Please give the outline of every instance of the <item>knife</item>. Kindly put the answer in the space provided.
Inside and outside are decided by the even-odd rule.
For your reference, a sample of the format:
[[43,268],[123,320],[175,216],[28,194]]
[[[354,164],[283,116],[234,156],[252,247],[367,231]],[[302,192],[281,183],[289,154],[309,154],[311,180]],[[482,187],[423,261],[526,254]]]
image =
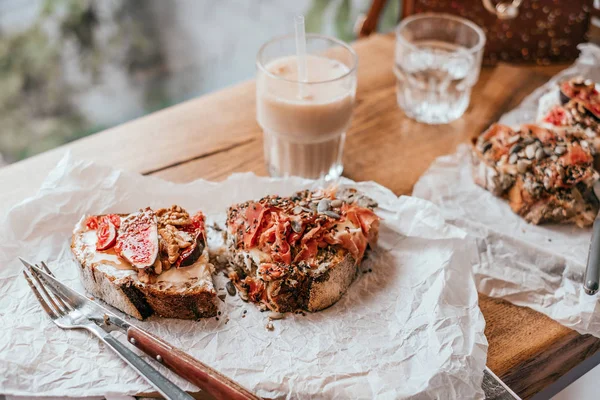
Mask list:
[[[592,231],[592,235],[589,249],[586,269],[584,279],[584,290],[587,295],[595,295],[599,288],[600,272],[600,210],[594,221]],[[593,190],[597,199],[600,200],[600,180],[596,180],[593,185]]]

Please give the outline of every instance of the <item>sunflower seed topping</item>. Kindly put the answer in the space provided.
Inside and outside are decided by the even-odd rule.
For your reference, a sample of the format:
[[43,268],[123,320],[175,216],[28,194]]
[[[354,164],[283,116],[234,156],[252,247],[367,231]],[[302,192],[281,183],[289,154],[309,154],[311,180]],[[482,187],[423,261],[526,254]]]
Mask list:
[[230,296],[235,296],[236,294],[236,289],[234,284],[230,281],[229,280],[226,284],[226,288],[227,292]]
[[517,169],[519,173],[525,173],[530,165],[531,165],[531,161],[523,159],[519,159],[517,163]]
[[320,200],[317,207],[317,211],[320,213],[324,213],[326,211],[330,210],[330,200],[325,198],[324,198]]

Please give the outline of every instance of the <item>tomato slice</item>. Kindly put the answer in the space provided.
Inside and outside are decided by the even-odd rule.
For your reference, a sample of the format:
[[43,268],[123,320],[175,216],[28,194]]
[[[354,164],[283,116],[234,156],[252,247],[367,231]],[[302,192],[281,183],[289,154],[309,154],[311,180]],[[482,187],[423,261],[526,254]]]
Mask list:
[[[96,229],[97,238],[96,249],[100,251],[106,250],[114,246],[116,242],[117,231],[114,223],[112,222],[115,218],[111,218],[111,215],[101,216],[97,221],[97,231]],[[119,221],[120,224],[120,218]]]

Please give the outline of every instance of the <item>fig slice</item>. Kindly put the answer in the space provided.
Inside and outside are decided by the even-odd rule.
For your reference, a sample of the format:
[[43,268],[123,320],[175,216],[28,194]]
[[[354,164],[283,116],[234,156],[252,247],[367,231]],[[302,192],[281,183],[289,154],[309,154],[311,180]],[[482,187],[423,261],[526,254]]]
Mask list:
[[102,251],[106,250],[114,246],[116,242],[117,233],[117,229],[110,216],[102,216],[97,219],[97,224],[96,233],[97,237],[96,248],[97,250]]
[[205,247],[205,238],[204,233],[205,229],[204,224],[204,217],[203,213],[199,212],[192,217],[192,225],[183,230],[193,236],[193,243],[181,253],[179,258],[174,265],[177,267],[182,267],[189,266],[195,263],[202,254]]
[[128,216],[121,222],[116,241],[115,250],[120,256],[126,260],[133,266],[139,269],[144,269],[153,266],[159,254],[158,232],[157,219],[153,210],[150,207]]

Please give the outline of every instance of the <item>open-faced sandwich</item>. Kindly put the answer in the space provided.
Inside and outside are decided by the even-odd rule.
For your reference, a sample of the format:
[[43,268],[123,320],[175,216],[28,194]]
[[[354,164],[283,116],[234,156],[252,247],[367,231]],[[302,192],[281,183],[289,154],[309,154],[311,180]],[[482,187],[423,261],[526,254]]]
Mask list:
[[290,197],[268,196],[256,201],[250,201],[230,207],[227,214],[226,235],[228,265],[228,275],[239,291],[242,298],[259,304],[261,308],[279,312],[286,312],[302,310],[317,311],[329,307],[340,299],[355,278],[368,246],[374,246],[378,238],[379,219],[373,210],[377,203],[352,189],[343,190],[337,194],[333,190],[301,191]]
[[518,129],[496,123],[474,140],[472,151],[474,181],[497,196],[507,198],[513,211],[532,223],[574,223],[581,227],[591,225],[596,216],[599,202],[592,190],[593,183],[600,177],[595,169],[600,163],[600,96],[595,83],[579,77],[562,82],[552,91],[543,96],[539,101],[537,123],[523,125]]
[[598,202],[592,190],[593,183],[600,177],[593,167],[596,150],[588,141],[588,137],[583,130],[570,131],[559,129],[549,129],[536,125],[524,125],[518,130],[499,124],[494,124],[475,140],[472,152],[474,182],[496,195],[508,199],[512,210],[531,223],[538,224],[547,222],[562,223],[574,223],[581,227],[591,225],[598,211]]
[[154,313],[164,317],[190,319],[214,316],[218,311],[215,303],[216,295],[212,280],[213,266],[209,262],[204,217],[200,212],[192,216],[178,205],[153,211],[150,207],[131,214],[113,214],[83,217],[74,229],[71,246],[73,254],[81,266],[81,275],[84,286],[88,292],[129,315],[142,319]]

